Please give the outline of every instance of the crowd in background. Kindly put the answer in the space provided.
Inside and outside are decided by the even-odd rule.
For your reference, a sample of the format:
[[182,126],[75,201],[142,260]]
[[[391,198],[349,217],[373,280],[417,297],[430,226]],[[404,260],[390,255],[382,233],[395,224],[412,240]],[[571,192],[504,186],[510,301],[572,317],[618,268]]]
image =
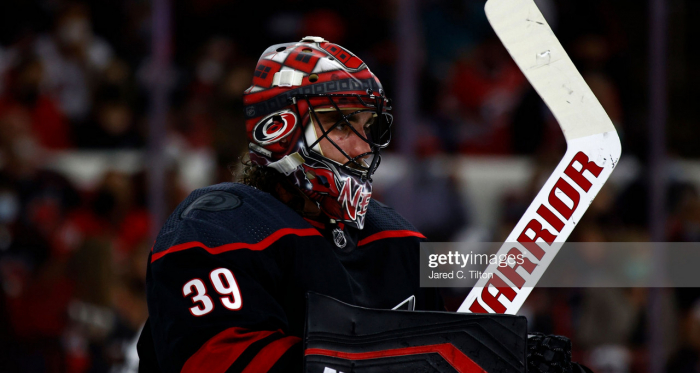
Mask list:
[[[0,372],[118,372],[131,370],[130,347],[147,316],[144,285],[147,258],[152,242],[145,171],[131,173],[109,170],[94,187],[84,188],[45,166],[54,153],[91,150],[145,150],[148,140],[151,17],[148,0],[71,1],[65,0],[34,0],[0,3],[0,285]],[[420,80],[417,118],[398,118],[394,141],[402,142],[401,121],[411,121],[420,135],[409,158],[415,164],[391,193],[377,189],[376,198],[387,200],[433,241],[457,240],[474,222],[455,176],[431,177],[428,160],[435,156],[527,156],[535,159],[536,168],[529,186],[507,193],[498,206],[500,222],[487,230],[486,240],[499,241],[507,236],[564,152],[566,143],[556,122],[492,32],[483,13],[483,0],[423,0],[414,26],[420,28]],[[396,87],[398,50],[396,9],[402,2],[361,0],[350,3],[293,0],[254,6],[233,0],[185,0],[173,2],[173,54],[166,145],[215,153],[215,182],[231,181],[230,167],[245,151],[242,92],[249,86],[258,56],[267,46],[318,34],[357,53],[380,78],[390,96]],[[624,156],[638,159],[643,168],[647,160],[647,13],[644,4],[633,1],[542,0],[537,3],[621,134]],[[648,366],[648,289],[535,289],[523,309],[533,331],[566,335],[574,341],[574,357],[604,372],[645,372]],[[668,155],[673,159],[696,159],[700,156],[697,105],[691,100],[700,86],[699,53],[691,43],[700,31],[690,15],[700,11],[700,4],[687,0],[670,1],[670,26]],[[570,238],[571,242],[648,241],[648,180],[641,176],[621,189],[604,187]],[[700,372],[700,291],[696,289],[665,289],[662,296],[668,372]],[[694,184],[670,179],[667,196],[666,240],[671,241],[700,241],[700,194]],[[169,167],[166,191],[169,212],[190,192]],[[445,290],[447,307],[457,308],[461,296]]]

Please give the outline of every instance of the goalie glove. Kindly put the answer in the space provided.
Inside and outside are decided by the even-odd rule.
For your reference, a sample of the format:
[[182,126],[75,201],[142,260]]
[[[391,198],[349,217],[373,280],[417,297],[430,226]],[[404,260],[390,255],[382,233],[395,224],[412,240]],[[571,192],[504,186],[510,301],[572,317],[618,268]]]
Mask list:
[[555,335],[545,335],[541,333],[528,334],[527,347],[527,358],[528,372],[541,373],[593,373],[590,369],[580,364],[571,362],[571,341],[566,337]]

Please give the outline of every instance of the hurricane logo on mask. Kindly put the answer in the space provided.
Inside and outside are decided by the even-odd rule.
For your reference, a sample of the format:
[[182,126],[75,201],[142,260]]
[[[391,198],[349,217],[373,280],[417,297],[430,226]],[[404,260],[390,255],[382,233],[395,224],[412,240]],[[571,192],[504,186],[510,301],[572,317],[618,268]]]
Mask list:
[[291,134],[297,125],[298,119],[295,113],[290,110],[285,110],[285,111],[274,113],[261,120],[256,126],[253,131],[253,139],[261,145],[273,144],[277,142]]

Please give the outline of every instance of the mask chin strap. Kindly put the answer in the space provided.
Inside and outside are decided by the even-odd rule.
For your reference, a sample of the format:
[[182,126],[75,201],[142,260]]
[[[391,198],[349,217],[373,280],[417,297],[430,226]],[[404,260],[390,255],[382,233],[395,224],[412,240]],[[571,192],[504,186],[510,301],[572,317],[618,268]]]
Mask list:
[[297,152],[290,154],[275,162],[268,164],[268,166],[287,176],[293,173],[301,164],[305,163],[304,158]]

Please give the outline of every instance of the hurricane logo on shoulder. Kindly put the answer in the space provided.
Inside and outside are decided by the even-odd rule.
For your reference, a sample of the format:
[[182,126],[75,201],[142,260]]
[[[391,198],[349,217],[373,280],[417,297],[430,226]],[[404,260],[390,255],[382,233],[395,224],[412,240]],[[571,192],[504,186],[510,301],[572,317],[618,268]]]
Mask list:
[[266,117],[259,122],[254,129],[253,134],[253,139],[261,145],[266,145],[278,142],[279,141],[291,134],[296,127],[298,119],[295,113],[290,110],[285,110],[285,111],[274,113]]

